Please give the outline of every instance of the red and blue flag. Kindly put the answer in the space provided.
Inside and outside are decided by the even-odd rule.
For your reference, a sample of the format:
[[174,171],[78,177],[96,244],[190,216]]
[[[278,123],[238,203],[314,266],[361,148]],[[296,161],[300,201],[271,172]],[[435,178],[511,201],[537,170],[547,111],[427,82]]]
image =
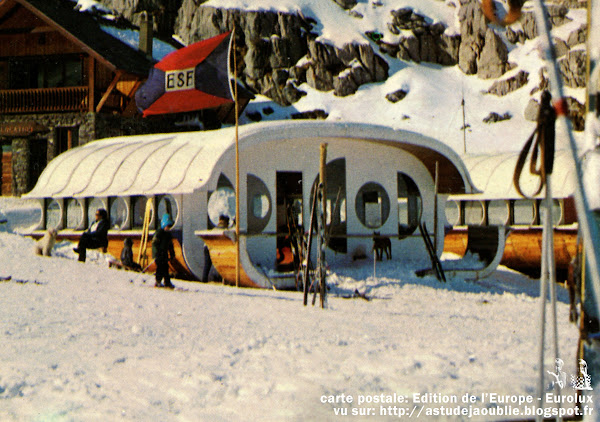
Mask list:
[[147,80],[135,94],[136,103],[143,116],[188,112],[210,108],[214,108],[226,103],[235,102],[232,94],[229,73],[229,59],[231,36],[231,31],[212,38],[198,42],[173,52],[166,56],[151,69]]

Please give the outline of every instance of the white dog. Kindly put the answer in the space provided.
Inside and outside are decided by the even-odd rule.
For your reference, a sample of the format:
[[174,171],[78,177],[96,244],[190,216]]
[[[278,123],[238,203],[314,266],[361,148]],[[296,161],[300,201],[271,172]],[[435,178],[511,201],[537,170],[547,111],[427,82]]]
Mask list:
[[34,248],[34,252],[38,255],[51,256],[51,252],[56,242],[57,231],[53,228],[48,229],[44,236],[35,244]]

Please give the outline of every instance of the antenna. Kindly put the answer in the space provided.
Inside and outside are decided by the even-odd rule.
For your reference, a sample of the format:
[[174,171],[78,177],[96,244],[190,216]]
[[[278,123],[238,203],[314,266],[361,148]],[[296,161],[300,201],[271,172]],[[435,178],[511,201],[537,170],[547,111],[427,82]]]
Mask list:
[[463,120],[463,128],[462,126],[463,132],[463,153],[465,154],[467,153],[466,138],[466,129],[467,131],[466,122],[465,108],[464,87],[464,82],[463,80],[462,89],[462,99],[461,104],[462,108]]

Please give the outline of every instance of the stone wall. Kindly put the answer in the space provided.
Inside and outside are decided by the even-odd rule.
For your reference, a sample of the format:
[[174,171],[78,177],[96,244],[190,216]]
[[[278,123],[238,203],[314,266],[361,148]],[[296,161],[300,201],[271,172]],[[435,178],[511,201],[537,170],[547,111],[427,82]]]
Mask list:
[[29,140],[25,138],[17,138],[12,140],[11,144],[12,150],[12,189],[13,195],[19,196],[27,192],[30,184],[29,177],[29,167],[30,163],[29,154]]

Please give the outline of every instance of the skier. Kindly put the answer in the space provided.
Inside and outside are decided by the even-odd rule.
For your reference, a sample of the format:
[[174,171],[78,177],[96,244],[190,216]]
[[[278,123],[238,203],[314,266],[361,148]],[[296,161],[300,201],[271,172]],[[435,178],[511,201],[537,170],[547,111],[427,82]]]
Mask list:
[[77,247],[73,249],[74,252],[80,254],[78,260],[82,262],[86,262],[86,249],[91,249],[103,247],[108,247],[108,238],[107,236],[109,227],[108,214],[106,210],[102,208],[96,210],[95,218],[95,222],[82,234]]
[[169,261],[174,258],[175,254],[172,239],[172,235],[170,231],[174,223],[171,217],[167,212],[162,216],[161,227],[154,234],[152,242],[152,254],[156,264],[156,274],[155,272],[156,282],[155,287],[162,287],[162,281],[164,278],[164,287],[171,288],[175,287],[171,282],[169,272]]

